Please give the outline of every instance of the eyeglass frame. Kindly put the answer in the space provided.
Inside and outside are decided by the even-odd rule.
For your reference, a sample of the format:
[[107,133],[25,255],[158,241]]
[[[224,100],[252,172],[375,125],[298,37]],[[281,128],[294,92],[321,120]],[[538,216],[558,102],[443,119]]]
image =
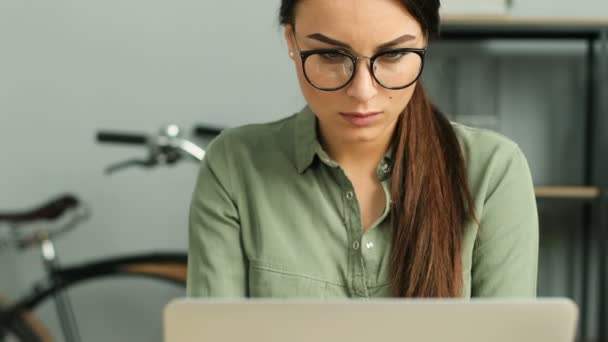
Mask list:
[[[303,73],[308,83],[318,90],[325,91],[336,91],[342,89],[352,82],[356,74],[358,61],[361,59],[366,59],[370,60],[370,71],[375,81],[381,86],[386,89],[393,90],[399,90],[407,88],[416,82],[420,77],[424,69],[427,48],[400,48],[381,51],[375,54],[370,57],[366,56],[358,56],[341,49],[315,49],[302,51],[299,46],[297,39],[295,35],[295,31],[292,32],[294,38],[295,44],[301,59]],[[350,58],[353,64],[353,70],[349,79],[341,86],[333,88],[322,88],[313,83],[309,78],[306,71],[305,63],[308,58],[313,55],[324,53],[336,53]],[[421,65],[418,74],[413,81],[404,86],[396,87],[388,87],[378,80],[378,79],[373,68],[376,59],[386,54],[393,53],[404,53],[402,52],[414,53],[420,56],[421,60]]]

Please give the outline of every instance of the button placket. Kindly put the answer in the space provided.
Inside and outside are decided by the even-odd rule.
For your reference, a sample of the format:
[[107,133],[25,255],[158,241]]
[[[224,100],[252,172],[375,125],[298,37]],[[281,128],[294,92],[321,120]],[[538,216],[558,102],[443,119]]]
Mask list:
[[355,276],[355,284],[354,289],[357,295],[361,297],[367,297],[368,295],[367,287],[365,283],[365,279],[362,274],[359,274]]

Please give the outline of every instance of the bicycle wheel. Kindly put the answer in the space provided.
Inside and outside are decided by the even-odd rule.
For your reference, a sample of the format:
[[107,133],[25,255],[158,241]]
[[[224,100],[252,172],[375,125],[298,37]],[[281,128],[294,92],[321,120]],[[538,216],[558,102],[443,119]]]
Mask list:
[[[187,256],[184,252],[178,253],[155,253],[103,259],[60,269],[54,271],[51,281],[40,284],[35,291],[19,299],[17,305],[27,312],[37,309],[39,305],[59,292],[68,290],[72,291],[85,283],[97,283],[101,280],[107,280],[118,277],[150,278],[166,282],[183,289],[186,283]],[[45,334],[37,332],[34,316],[27,314],[14,320],[10,327],[11,337],[8,341],[41,341],[45,342],[53,340],[45,338]],[[0,298],[0,310],[4,307],[11,307],[9,303],[2,304],[2,298]],[[0,342],[4,342],[3,338],[0,334]],[[39,337],[25,336],[31,331],[30,335]],[[46,336],[50,336],[47,331]]]
[[[0,342],[52,342],[53,340],[46,329],[40,321],[39,321],[30,314],[24,314],[14,318],[10,322],[7,327],[0,327]],[[4,301],[0,305],[0,311],[4,311],[7,307]]]

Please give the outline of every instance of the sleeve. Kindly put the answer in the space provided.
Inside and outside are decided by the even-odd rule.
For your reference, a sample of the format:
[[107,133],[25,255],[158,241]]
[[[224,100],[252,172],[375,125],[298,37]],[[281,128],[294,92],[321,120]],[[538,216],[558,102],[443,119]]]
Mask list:
[[507,160],[493,169],[482,214],[475,244],[473,254],[471,296],[476,297],[536,297],[539,239],[538,216],[532,177],[526,159],[518,146]]
[[187,296],[222,297],[246,297],[246,261],[242,248],[238,210],[233,200],[230,196],[230,171],[227,166],[225,149],[220,137],[210,145],[205,158],[202,162],[190,208],[187,289]]

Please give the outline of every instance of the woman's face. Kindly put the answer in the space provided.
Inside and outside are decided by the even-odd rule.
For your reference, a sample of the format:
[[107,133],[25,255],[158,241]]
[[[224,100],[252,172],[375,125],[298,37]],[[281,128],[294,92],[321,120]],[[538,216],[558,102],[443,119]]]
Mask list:
[[[389,90],[378,84],[371,74],[369,59],[360,59],[357,63],[353,80],[343,88],[335,91],[318,90],[307,81],[304,74],[298,48],[303,51],[318,49],[338,49],[347,51],[358,56],[371,56],[383,50],[398,48],[425,48],[426,39],[419,24],[408,12],[399,0],[300,0],[296,6],[295,17],[295,40],[293,29],[289,24],[285,29],[285,36],[289,50],[295,63],[300,85],[304,96],[309,105],[318,118],[322,134],[325,139],[337,139],[342,143],[359,143],[379,141],[387,141],[392,135],[400,114],[409,102],[414,91],[415,84],[400,90]],[[386,48],[386,43],[396,43]]]

